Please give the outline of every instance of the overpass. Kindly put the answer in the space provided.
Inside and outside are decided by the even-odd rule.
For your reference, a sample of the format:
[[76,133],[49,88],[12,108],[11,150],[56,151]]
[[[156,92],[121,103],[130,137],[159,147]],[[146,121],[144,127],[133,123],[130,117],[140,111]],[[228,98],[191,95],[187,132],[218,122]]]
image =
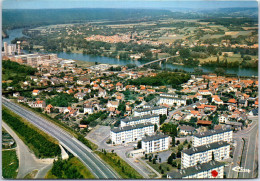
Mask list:
[[175,57],[178,57],[180,55],[173,55],[175,56],[171,56],[169,57],[163,58],[149,62],[138,66],[138,68],[141,68],[147,65],[148,65],[159,62],[160,67],[162,62],[162,61],[166,61],[167,63],[168,59]]

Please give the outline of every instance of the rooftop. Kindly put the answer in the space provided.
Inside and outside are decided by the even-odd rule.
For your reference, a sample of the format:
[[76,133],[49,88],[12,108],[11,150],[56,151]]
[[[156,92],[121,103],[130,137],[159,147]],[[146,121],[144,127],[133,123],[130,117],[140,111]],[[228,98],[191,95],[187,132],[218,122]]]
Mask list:
[[118,128],[115,128],[111,129],[112,132],[117,133],[125,131],[133,130],[134,129],[138,129],[151,126],[155,126],[151,123],[142,123],[140,124],[127,126]]
[[184,153],[190,155],[197,153],[204,152],[208,150],[210,150],[219,148],[230,145],[226,142],[220,141],[221,142],[217,142],[209,144],[196,147],[195,147],[181,151]]
[[218,134],[226,132],[233,131],[231,129],[227,128],[221,128],[223,129],[214,130],[210,130],[205,132],[195,133],[193,136],[200,138],[213,135],[216,134]]
[[159,119],[159,115],[155,114],[151,115],[146,115],[142,116],[130,117],[120,120],[126,123],[133,121],[136,121],[144,119],[149,119],[154,117],[158,117]]
[[220,167],[225,165],[225,163],[221,162],[219,162],[211,160],[210,162],[205,163],[194,166],[184,169],[183,169],[176,171],[170,172],[166,175],[168,175],[172,178],[182,178],[187,176],[194,175],[198,173],[206,171]]
[[158,134],[158,135],[147,136],[141,140],[145,142],[146,142],[154,140],[159,140],[160,139],[170,137],[168,135]]

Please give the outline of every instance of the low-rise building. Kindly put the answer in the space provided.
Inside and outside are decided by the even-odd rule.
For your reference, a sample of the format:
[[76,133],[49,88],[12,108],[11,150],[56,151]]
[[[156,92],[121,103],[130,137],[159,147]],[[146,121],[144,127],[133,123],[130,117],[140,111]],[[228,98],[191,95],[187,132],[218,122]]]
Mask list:
[[140,124],[128,126],[117,128],[111,129],[110,134],[111,140],[113,144],[121,144],[138,141],[142,139],[145,135],[152,135],[154,132],[154,125],[151,123],[144,123]]
[[185,135],[189,135],[193,134],[193,133],[195,130],[195,128],[191,126],[187,125],[180,125],[179,128],[180,133],[178,134]]
[[188,149],[182,151],[181,162],[181,166],[182,168],[186,168],[194,166],[198,164],[199,163],[205,163],[210,161],[213,160],[213,156],[214,158],[214,160],[219,161],[224,160],[229,158],[230,152],[230,144],[226,143],[228,142],[218,141],[220,142],[216,142],[209,144],[196,147],[195,147]]
[[[212,159],[212,161],[205,163],[201,164],[191,167],[167,173],[167,178],[170,179],[201,179],[205,178],[206,179],[213,178],[223,179],[224,177],[224,167],[225,163],[221,162],[213,161]],[[214,178],[213,174],[216,173],[217,173]]]
[[159,135],[146,136],[148,137],[143,138],[141,143],[142,147],[142,148],[147,154],[149,153],[158,152],[166,150],[168,150],[170,145],[169,140],[169,136],[161,134],[157,134]]
[[126,126],[139,124],[143,123],[147,123],[149,122],[153,124],[157,124],[159,127],[159,115],[154,114],[152,115],[148,115],[133,117],[129,117],[121,120],[120,123],[121,127],[125,127]]
[[205,132],[195,133],[192,137],[192,145],[193,147],[197,147],[199,146],[208,144],[216,142],[221,141],[231,142],[233,138],[233,133],[232,129],[228,128],[221,128],[223,129],[214,130],[210,130]]

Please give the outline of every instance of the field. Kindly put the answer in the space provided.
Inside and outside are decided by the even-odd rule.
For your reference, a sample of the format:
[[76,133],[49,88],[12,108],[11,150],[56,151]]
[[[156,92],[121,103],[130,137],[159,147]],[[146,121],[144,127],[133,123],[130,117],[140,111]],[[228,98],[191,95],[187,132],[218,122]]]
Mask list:
[[[229,62],[233,62],[237,61],[242,62],[243,59],[242,59],[240,54],[234,54],[233,56],[227,57],[227,61]],[[217,61],[217,57],[216,56],[213,56],[209,57],[205,59],[199,59],[200,63],[202,63],[212,61]],[[254,59],[258,59],[258,58],[257,56],[249,56],[252,58],[252,62]],[[220,61],[221,61],[225,58],[223,56],[219,56]]]
[[12,179],[16,178],[18,172],[19,162],[16,154],[16,150],[5,150],[7,151],[2,151],[2,174],[3,178],[8,179]]

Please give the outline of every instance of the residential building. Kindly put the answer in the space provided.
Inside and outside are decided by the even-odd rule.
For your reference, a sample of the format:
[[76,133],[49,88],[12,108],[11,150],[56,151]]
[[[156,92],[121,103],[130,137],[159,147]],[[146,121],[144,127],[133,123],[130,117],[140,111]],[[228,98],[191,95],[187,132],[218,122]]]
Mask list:
[[221,128],[223,129],[214,130],[210,130],[205,132],[195,133],[192,137],[192,145],[193,147],[197,147],[199,146],[208,144],[220,141],[224,141],[228,142],[228,143],[232,141],[233,137],[233,131],[229,128]]
[[146,134],[148,135],[152,135],[154,132],[154,125],[151,123],[142,123],[140,124],[134,125],[117,128],[111,129],[110,134],[111,140],[113,144],[121,144],[138,141],[142,139]]
[[159,115],[154,114],[152,115],[147,115],[134,117],[130,117],[123,119],[122,119],[120,123],[121,127],[129,126],[130,125],[134,125],[142,123],[147,123],[149,122],[153,124],[157,124],[159,127]]
[[147,154],[149,153],[158,152],[166,150],[168,150],[170,145],[169,140],[169,136],[161,134],[157,134],[159,135],[146,136],[148,137],[143,138],[141,142],[142,148]]
[[229,143],[222,141],[218,141],[220,142],[215,142],[213,143],[187,149],[182,151],[181,162],[181,168],[186,168],[194,166],[198,164],[199,163],[205,163],[210,161],[213,160],[213,156],[214,158],[214,160],[219,161],[224,160],[229,158],[230,152],[230,144],[227,144]]
[[166,115],[168,114],[167,109],[166,107],[158,106],[156,107],[149,108],[139,109],[135,110],[134,115],[135,116],[140,116],[147,115],[156,114],[161,115],[159,114],[164,115],[164,114]]
[[[170,179],[203,179],[203,178],[207,179],[214,178],[223,179],[224,177],[224,167],[225,163],[221,162],[213,161],[213,160],[206,163],[201,164],[191,167],[183,169],[176,171],[174,171],[167,173],[167,178]],[[212,174],[214,171],[218,173],[216,177],[213,177],[213,174]]]
[[181,106],[185,106],[186,104],[186,100],[181,98],[168,96],[160,96],[158,103],[158,104],[163,105],[165,104],[169,106],[174,106],[172,105]]

